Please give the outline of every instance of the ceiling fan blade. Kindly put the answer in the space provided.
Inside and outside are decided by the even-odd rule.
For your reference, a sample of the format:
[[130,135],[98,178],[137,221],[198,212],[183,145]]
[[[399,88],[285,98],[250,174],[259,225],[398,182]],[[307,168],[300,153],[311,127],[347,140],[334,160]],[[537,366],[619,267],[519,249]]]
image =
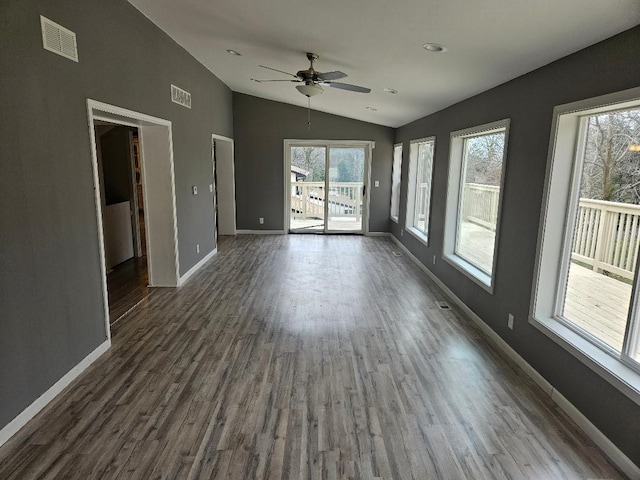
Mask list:
[[302,80],[296,79],[297,80],[293,80],[285,79],[287,80],[275,79],[256,79],[252,78],[251,80],[258,83],[273,82],[289,82],[298,83]]
[[280,70],[270,67],[262,65],[259,65],[259,67],[267,69],[281,73],[291,76],[295,78],[299,78],[296,75]]
[[364,87],[343,83],[337,82],[327,82],[330,87],[354,92],[363,93],[369,93],[372,89]]
[[340,71],[331,71],[333,72],[318,73],[318,79],[322,81],[327,80],[336,80],[347,77],[348,75]]

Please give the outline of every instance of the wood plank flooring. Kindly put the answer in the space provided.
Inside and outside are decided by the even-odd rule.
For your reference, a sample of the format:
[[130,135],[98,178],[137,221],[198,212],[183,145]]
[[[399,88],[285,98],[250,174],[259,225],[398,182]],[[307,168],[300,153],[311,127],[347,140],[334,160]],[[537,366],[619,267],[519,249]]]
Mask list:
[[108,294],[110,323],[114,323],[119,319],[127,312],[139,303],[147,298],[149,294],[147,261],[145,256],[141,257],[135,257],[116,266],[107,276],[107,286]]
[[113,347],[59,397],[0,450],[0,479],[144,479],[167,478],[194,479],[222,478],[235,479],[543,479],[624,478],[581,431],[518,368],[501,357],[476,328],[455,309],[443,312],[433,303],[445,297],[408,258],[391,254],[397,248],[389,239],[346,236],[287,235],[222,237],[217,255],[181,289],[152,289],[149,298],[113,327]]

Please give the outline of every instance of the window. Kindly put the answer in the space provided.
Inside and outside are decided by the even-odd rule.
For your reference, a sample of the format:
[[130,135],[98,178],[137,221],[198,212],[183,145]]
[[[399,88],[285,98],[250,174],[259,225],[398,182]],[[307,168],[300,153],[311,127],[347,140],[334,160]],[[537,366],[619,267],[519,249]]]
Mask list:
[[487,290],[492,293],[499,222],[501,207],[503,177],[509,120],[503,121],[451,133],[449,181],[446,211],[444,247],[444,258]]
[[399,208],[400,199],[401,179],[402,156],[403,150],[403,144],[395,144],[393,154],[392,177],[391,206],[390,213],[392,221],[398,222]]
[[640,95],[640,88],[559,107],[555,109],[552,145],[541,228],[544,233],[539,240],[536,280],[532,304],[532,322],[568,347],[570,351],[589,364],[613,373],[604,378],[623,380],[611,382],[625,390],[640,393],[640,340],[640,311],[637,281],[637,260],[640,243]]
[[410,157],[406,224],[407,230],[415,235],[424,242],[428,241],[431,190],[435,137],[410,141]]

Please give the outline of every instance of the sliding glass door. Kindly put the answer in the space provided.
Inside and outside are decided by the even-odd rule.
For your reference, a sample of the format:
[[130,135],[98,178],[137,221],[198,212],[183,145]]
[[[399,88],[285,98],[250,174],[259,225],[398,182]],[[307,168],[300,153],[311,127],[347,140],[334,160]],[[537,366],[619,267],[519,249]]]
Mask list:
[[366,222],[366,181],[368,170],[369,145],[364,143],[352,144],[328,144],[323,142],[295,143],[285,142],[288,160],[287,164],[287,198],[288,230],[293,233],[364,233]]
[[364,147],[330,147],[328,161],[329,165],[327,215],[327,230],[338,232],[356,232],[361,233],[363,229],[363,211],[365,151]]
[[326,226],[325,221],[325,189],[327,149],[322,146],[291,146],[290,151],[290,199],[290,205],[291,209],[289,231],[324,232]]

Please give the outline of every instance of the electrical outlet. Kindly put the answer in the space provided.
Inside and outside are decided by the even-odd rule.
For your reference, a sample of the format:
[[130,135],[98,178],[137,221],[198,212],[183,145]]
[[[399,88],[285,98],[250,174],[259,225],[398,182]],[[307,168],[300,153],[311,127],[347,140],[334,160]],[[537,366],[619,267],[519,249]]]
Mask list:
[[200,245],[198,244],[196,244],[196,253],[200,253]]
[[259,223],[262,224],[264,224],[264,218],[262,217],[259,218]]
[[433,257],[432,262],[434,266],[436,263],[436,255],[433,255]]
[[508,328],[512,330],[513,330],[514,326],[514,318],[513,314],[509,313],[508,316]]

